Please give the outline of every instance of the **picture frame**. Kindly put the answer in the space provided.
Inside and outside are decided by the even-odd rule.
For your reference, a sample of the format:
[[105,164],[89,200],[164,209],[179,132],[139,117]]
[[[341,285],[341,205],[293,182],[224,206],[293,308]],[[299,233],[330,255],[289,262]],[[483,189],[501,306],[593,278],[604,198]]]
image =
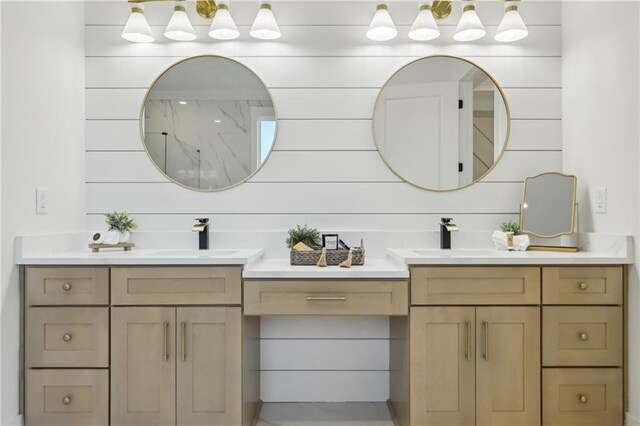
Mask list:
[[337,250],[338,248],[339,242],[339,238],[338,234],[323,234],[322,237],[322,246],[328,250]]

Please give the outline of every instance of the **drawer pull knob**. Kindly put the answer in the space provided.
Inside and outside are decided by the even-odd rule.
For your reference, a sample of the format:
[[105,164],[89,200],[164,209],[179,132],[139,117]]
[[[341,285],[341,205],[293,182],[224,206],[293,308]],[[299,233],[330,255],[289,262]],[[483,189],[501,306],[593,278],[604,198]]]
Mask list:
[[308,302],[319,301],[339,301],[343,302],[347,300],[346,296],[307,296],[306,299]]
[[63,341],[65,342],[69,342],[72,338],[71,334],[64,334],[63,337]]
[[64,405],[70,405],[71,401],[71,397],[69,396],[64,396],[62,401]]
[[70,291],[72,287],[71,283],[69,282],[65,282],[62,287],[64,291]]
[[586,332],[582,332],[579,334],[579,338],[583,341],[587,341],[589,337],[587,333]]
[[588,397],[585,395],[580,395],[579,397],[579,401],[582,403],[587,403],[588,401]]
[[579,289],[583,290],[587,290],[588,288],[588,284],[585,282],[580,282],[579,285]]

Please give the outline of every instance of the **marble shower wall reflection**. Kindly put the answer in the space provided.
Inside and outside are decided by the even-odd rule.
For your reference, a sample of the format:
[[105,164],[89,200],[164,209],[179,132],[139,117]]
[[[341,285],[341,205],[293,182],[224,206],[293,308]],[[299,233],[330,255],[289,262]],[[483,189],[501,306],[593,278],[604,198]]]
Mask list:
[[255,172],[260,165],[260,137],[259,128],[261,119],[274,120],[273,104],[268,100],[261,99],[251,100],[223,100],[191,99],[181,100],[159,99],[148,99],[145,105],[144,116],[145,140],[149,154],[158,167],[174,180],[186,186],[206,190],[213,190],[228,187],[242,181]]

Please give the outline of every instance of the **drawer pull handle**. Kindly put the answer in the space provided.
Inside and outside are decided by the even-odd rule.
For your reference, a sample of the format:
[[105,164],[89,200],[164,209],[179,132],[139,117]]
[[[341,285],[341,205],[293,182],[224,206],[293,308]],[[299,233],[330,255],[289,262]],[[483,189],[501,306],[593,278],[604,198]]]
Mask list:
[[70,405],[72,400],[71,401],[71,397],[67,395],[63,397],[62,401],[64,405]]
[[482,321],[483,332],[484,338],[483,353],[482,355],[484,359],[488,361],[489,359],[489,339],[488,335],[489,331],[488,326],[488,322],[486,321]]
[[583,341],[587,341],[589,337],[587,333],[586,332],[582,332],[579,334],[579,338]]
[[168,348],[169,340],[168,333],[169,335],[169,322],[165,321],[163,325],[164,331],[163,335],[164,339],[163,344],[163,361],[166,362],[169,360],[169,352]]
[[187,331],[187,323],[182,321],[181,326],[181,357],[182,361],[185,361],[187,356],[186,349],[186,344],[187,335],[186,337]]
[[343,302],[347,300],[347,296],[307,296],[306,299],[308,302],[321,301],[339,301]]
[[466,336],[466,344],[465,353],[465,357],[469,362],[471,359],[471,324],[470,320],[465,322]]
[[70,334],[64,334],[63,336],[63,340],[64,342],[68,342],[71,341],[72,337],[72,335]]
[[588,401],[588,397],[585,395],[580,395],[579,397],[579,401],[582,403],[586,404]]
[[72,288],[72,286],[70,282],[65,282],[62,287],[64,291],[70,291]]
[[582,290],[587,290],[588,288],[588,284],[585,282],[580,282],[579,285],[579,289]]

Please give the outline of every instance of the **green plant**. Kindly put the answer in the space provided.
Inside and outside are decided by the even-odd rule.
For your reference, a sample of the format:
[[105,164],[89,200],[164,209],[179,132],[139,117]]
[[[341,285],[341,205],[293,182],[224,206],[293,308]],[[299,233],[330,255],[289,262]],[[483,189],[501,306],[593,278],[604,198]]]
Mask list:
[[317,248],[321,246],[320,241],[320,235],[319,231],[315,228],[309,228],[306,224],[303,226],[298,225],[294,228],[289,229],[288,234],[289,235],[286,241],[287,247],[290,249],[298,243],[301,242],[312,248]]
[[515,235],[519,235],[520,233],[520,228],[519,224],[511,221],[507,221],[509,222],[503,222],[500,227],[501,231],[507,233],[507,232],[511,232]]
[[137,228],[137,224],[135,223],[134,219],[129,217],[127,212],[118,212],[114,211],[113,213],[109,213],[105,214],[105,222],[109,227],[109,231],[118,231],[122,232],[135,230]]

